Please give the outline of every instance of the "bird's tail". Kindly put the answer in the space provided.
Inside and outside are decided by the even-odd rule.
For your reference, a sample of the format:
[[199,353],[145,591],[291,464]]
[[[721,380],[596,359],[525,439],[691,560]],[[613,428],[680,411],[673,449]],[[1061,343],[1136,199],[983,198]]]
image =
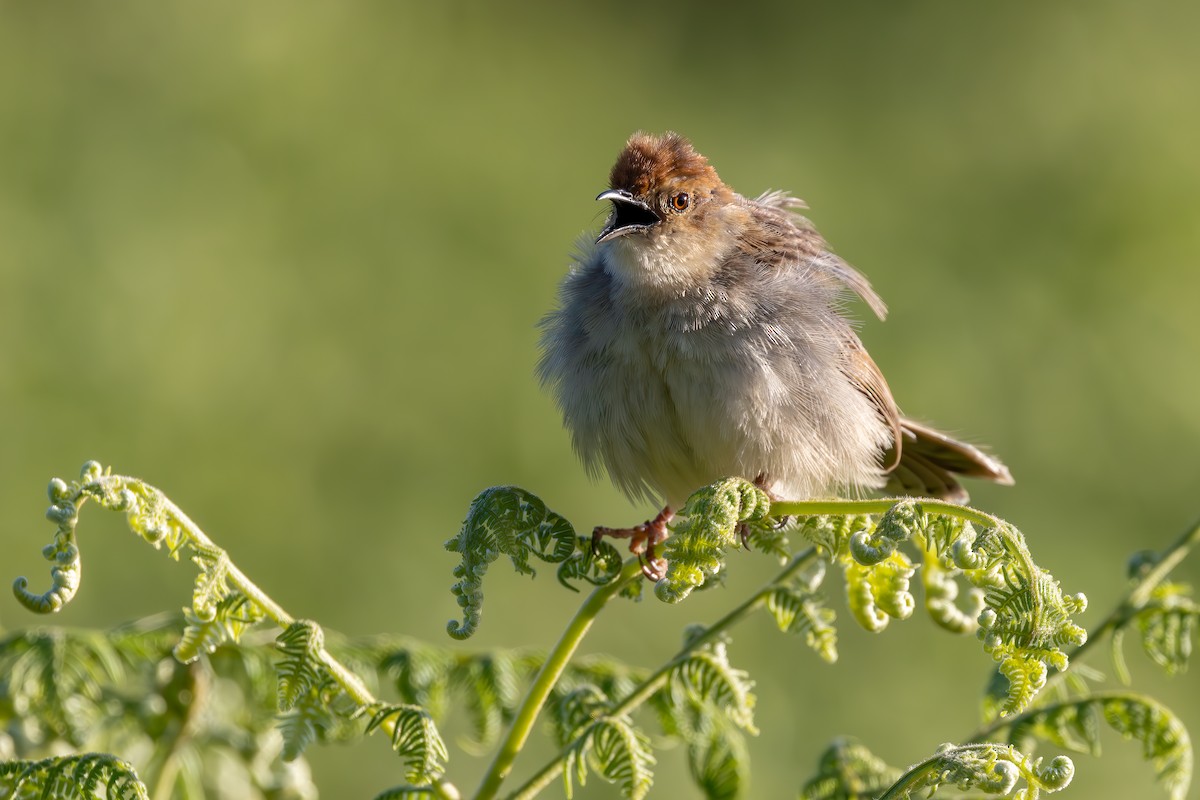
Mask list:
[[[1007,467],[996,458],[967,443],[956,440],[934,429],[907,419],[900,419],[902,443],[899,461],[889,474],[884,491],[895,494],[934,497],[957,503],[965,503],[970,496],[956,479],[960,476],[982,479],[1005,485],[1012,485],[1013,479]],[[885,464],[894,462],[894,452],[889,452],[884,459]]]

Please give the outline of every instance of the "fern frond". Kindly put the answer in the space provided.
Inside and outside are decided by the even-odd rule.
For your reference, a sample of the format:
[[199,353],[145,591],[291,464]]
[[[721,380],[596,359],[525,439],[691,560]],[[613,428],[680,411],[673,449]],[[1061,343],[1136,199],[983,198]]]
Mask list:
[[332,691],[332,681],[325,685],[311,688],[309,692],[297,699],[288,711],[279,717],[278,727],[283,739],[282,758],[286,761],[292,761],[299,757],[311,744],[324,737],[325,733],[335,727],[334,715],[328,703],[327,691]]
[[26,798],[36,797],[87,800],[148,800],[148,792],[131,764],[112,755],[100,753],[53,757],[35,761],[18,761],[0,762],[0,789],[6,789],[3,797]]
[[1154,700],[1142,696],[1116,695],[1101,699],[1104,720],[1127,739],[1135,739],[1142,744],[1143,757],[1154,764],[1159,781],[1175,800],[1183,800],[1187,795],[1193,771],[1194,756],[1188,732],[1176,715]]
[[1057,756],[1044,768],[1041,759],[1034,760],[1024,755],[1013,746],[988,743],[961,745],[943,745],[933,757],[911,768],[880,796],[880,800],[911,797],[918,793],[931,794],[943,785],[954,785],[961,791],[973,791],[1006,796],[1012,794],[1022,779],[1027,785],[1016,795],[1024,800],[1037,800],[1041,791],[1056,792],[1068,786],[1074,775],[1074,763],[1065,756]]
[[564,773],[565,787],[568,799],[573,795],[572,774],[581,786],[585,784],[589,767],[609,782],[619,785],[623,795],[634,800],[644,798],[653,783],[652,767],[655,762],[647,737],[633,726],[626,717],[604,717],[589,725],[573,743],[567,752]]
[[694,590],[703,586],[724,568],[724,551],[742,544],[737,530],[742,523],[751,523],[764,519],[770,510],[770,499],[764,491],[744,479],[731,478],[717,482],[694,493],[687,501],[672,527],[672,534],[666,541],[663,554],[669,563],[666,576],[655,585],[655,594],[661,601],[674,603],[682,601]]
[[925,520],[919,503],[914,498],[905,498],[895,502],[887,511],[882,514],[874,525],[866,527],[851,534],[848,542],[850,554],[856,562],[865,566],[869,566],[881,563],[894,555],[898,546],[912,538],[915,532],[924,528]]
[[793,555],[788,534],[797,526],[794,519],[777,520],[771,517],[764,517],[757,520],[742,523],[742,532],[744,533],[746,546],[751,550],[775,556],[781,564],[786,563]]
[[436,800],[437,794],[431,789],[427,787],[417,787],[400,786],[390,788],[376,795],[372,800]]
[[183,663],[192,663],[202,654],[211,653],[224,644],[237,643],[245,631],[262,620],[264,615],[258,607],[241,594],[229,594],[217,602],[215,606],[211,607],[207,616],[201,616],[194,607],[183,609],[185,628],[173,651],[176,658]]
[[607,714],[611,708],[611,700],[600,688],[592,684],[583,684],[555,699],[551,705],[551,720],[559,746],[564,746],[580,735],[581,730]]
[[1054,704],[1026,712],[1014,721],[1009,731],[1009,743],[1023,750],[1031,750],[1037,740],[1043,740],[1059,747],[1096,756],[1100,754],[1100,725],[1103,720],[1102,702],[1091,698]]
[[[755,698],[751,691],[753,683],[745,672],[732,667],[728,660],[725,643],[719,642],[693,652],[673,666],[668,674],[666,691],[695,705],[709,705],[723,712],[736,726],[753,734],[757,734],[753,719]],[[682,704],[676,700],[675,705]]]
[[[51,505],[46,512],[47,519],[57,524],[53,542],[42,549],[42,556],[54,565],[51,570],[51,587],[40,595],[27,590],[28,580],[23,576],[15,579],[13,585],[14,596],[22,606],[36,613],[55,613],[73,599],[80,585],[82,564],[80,552],[75,541],[75,532],[80,507],[87,498],[78,483],[70,485],[56,477],[49,482],[48,493]],[[81,481],[100,476],[99,464],[89,462],[84,465]]]
[[1181,583],[1163,582],[1152,592],[1147,605],[1139,610],[1135,616],[1143,648],[1149,658],[1168,673],[1174,675],[1185,671],[1191,656],[1192,644],[1200,617],[1200,607],[1191,596],[1191,586]]
[[506,486],[486,489],[473,500],[459,534],[443,544],[446,550],[462,554],[462,561],[452,572],[458,580],[451,589],[463,611],[463,621],[452,620],[446,624],[449,635],[457,639],[469,638],[478,627],[482,609],[482,579],[492,561],[506,554],[519,574],[536,574],[529,562],[531,555],[547,563],[564,562],[576,550],[576,533],[568,521],[547,508],[538,497],[518,487]]
[[432,718],[426,710],[419,707],[406,705],[381,705],[373,709],[366,730],[368,734],[381,727],[388,730],[393,748],[406,764],[406,779],[411,783],[421,786],[431,784],[443,775],[448,757],[448,751]]
[[[910,542],[921,550],[926,568],[927,609],[941,627],[958,632],[976,631],[990,657],[1001,663],[1001,674],[1014,679],[1000,713],[1013,714],[1026,707],[1044,681],[1049,666],[1063,671],[1068,663],[1066,648],[1083,645],[1087,632],[1073,623],[1071,616],[1087,608],[1084,595],[1064,595],[1056,579],[1035,564],[1020,532],[1003,521],[969,508],[935,500],[905,498],[901,500],[778,502],[772,506],[773,513],[801,515],[798,531],[845,570],[850,609],[866,630],[881,631],[890,619],[908,616],[915,604],[907,585],[914,568],[899,547]],[[976,608],[963,611],[953,604],[959,590],[954,580],[960,575],[974,587],[970,595]]]
[[72,634],[59,630],[40,630],[13,634],[0,642],[0,682],[17,717],[34,721],[48,732],[47,738],[59,738],[76,747],[82,746],[93,725],[108,714],[103,705],[106,687],[120,684],[126,677],[125,664],[111,643],[100,633]]
[[689,771],[693,779],[708,800],[734,800],[742,796],[749,781],[749,756],[746,751],[744,739],[738,731],[725,724],[718,724],[711,727],[705,735],[689,741],[687,750]]
[[466,690],[464,700],[472,722],[476,746],[487,747],[496,741],[507,722],[511,720],[514,712],[521,699],[521,689],[524,674],[529,666],[511,652],[497,651],[479,654],[457,664],[452,673],[452,681]]
[[955,578],[960,571],[946,564],[933,547],[925,551],[924,568],[921,573],[926,609],[934,623],[952,633],[961,634],[974,633],[978,627],[978,617],[987,605],[983,589],[972,587],[969,592],[970,604],[967,609],[960,609],[956,603],[960,590],[959,585]]
[[570,583],[571,580],[583,580],[595,586],[604,585],[615,579],[620,572],[623,565],[622,556],[612,544],[604,540],[592,541],[591,537],[576,537],[576,549],[558,568],[556,574],[560,583],[567,588],[577,592],[577,588]]
[[874,633],[882,631],[892,618],[908,619],[915,608],[915,600],[909,590],[910,579],[915,570],[913,564],[903,553],[893,550],[884,557],[868,566],[849,559],[844,565],[848,604],[851,613],[863,628]]
[[902,770],[890,766],[876,756],[857,740],[851,737],[842,737],[833,741],[820,758],[817,774],[804,785],[799,795],[800,800],[872,800],[893,784],[901,776]]
[[824,604],[824,599],[820,593],[790,586],[776,586],[771,589],[765,598],[766,606],[781,631],[794,633],[803,636],[805,643],[817,653],[826,663],[835,663],[838,657],[837,648],[837,631],[833,624],[836,618],[835,612]]
[[283,656],[277,664],[278,682],[278,705],[280,710],[285,712],[291,710],[299,700],[313,690],[326,676],[318,658],[324,647],[324,633],[316,623],[308,620],[296,620],[276,638],[276,646]]
[[864,514],[848,513],[844,514],[822,514],[798,517],[794,530],[819,549],[823,556],[830,561],[841,561],[849,556],[849,540],[852,535],[872,525],[872,516]]
[[1140,741],[1143,757],[1153,763],[1160,783],[1174,800],[1180,800],[1187,796],[1193,772],[1194,755],[1188,732],[1176,714],[1153,699],[1129,693],[1107,693],[1067,700],[1028,711],[1011,720],[1008,739],[1011,745],[1026,751],[1037,741],[1043,740],[1064,748],[1099,756],[1101,748],[1099,731],[1101,720],[1126,738]]
[[403,702],[419,705],[428,709],[437,719],[444,713],[448,704],[451,676],[455,663],[454,656],[442,649],[415,643],[403,645],[389,645],[381,648],[377,651],[375,660],[381,673],[389,678]]

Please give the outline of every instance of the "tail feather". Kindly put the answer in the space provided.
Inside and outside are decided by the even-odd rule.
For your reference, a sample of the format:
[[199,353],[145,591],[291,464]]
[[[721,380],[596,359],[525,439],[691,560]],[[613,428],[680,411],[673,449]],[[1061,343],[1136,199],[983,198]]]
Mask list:
[[[885,491],[896,494],[934,497],[957,503],[965,503],[970,496],[957,480],[958,476],[984,479],[1003,485],[1012,485],[1013,479],[1008,469],[1001,461],[972,445],[954,439],[934,429],[903,418],[900,422],[902,439],[899,461],[889,474]],[[895,462],[894,452],[885,455],[884,463]]]

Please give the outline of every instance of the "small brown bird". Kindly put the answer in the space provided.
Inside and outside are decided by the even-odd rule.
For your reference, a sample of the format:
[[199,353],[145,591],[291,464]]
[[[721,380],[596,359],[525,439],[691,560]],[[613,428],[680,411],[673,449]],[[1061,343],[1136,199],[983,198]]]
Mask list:
[[883,375],[867,353],[842,309],[848,290],[855,292],[882,320],[887,308],[863,275],[835,254],[809,221],[793,212],[805,205],[785,192],[769,192],[748,200],[723,183],[706,159],[678,134],[632,135],[611,171],[609,187],[596,198],[612,202],[612,211],[595,241],[585,241],[560,290],[559,307],[543,320],[539,376],[552,388],[578,454],[592,475],[601,467],[631,499],[656,498],[666,505],[656,519],[630,529],[597,531],[636,539],[630,549],[649,558],[652,578],[665,566],[653,555],[673,512],[693,491],[722,477],[739,476],[754,480],[775,497],[797,500],[873,489],[966,501],[959,474],[1010,485],[1012,478],[1002,462],[965,443],[901,416]]

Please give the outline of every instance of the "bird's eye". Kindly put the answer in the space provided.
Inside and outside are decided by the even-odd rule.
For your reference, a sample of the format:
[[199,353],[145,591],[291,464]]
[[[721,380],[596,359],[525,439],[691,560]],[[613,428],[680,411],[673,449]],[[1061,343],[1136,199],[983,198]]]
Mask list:
[[681,212],[687,210],[690,204],[690,197],[686,192],[682,192],[673,196],[670,201],[672,208],[676,211]]

